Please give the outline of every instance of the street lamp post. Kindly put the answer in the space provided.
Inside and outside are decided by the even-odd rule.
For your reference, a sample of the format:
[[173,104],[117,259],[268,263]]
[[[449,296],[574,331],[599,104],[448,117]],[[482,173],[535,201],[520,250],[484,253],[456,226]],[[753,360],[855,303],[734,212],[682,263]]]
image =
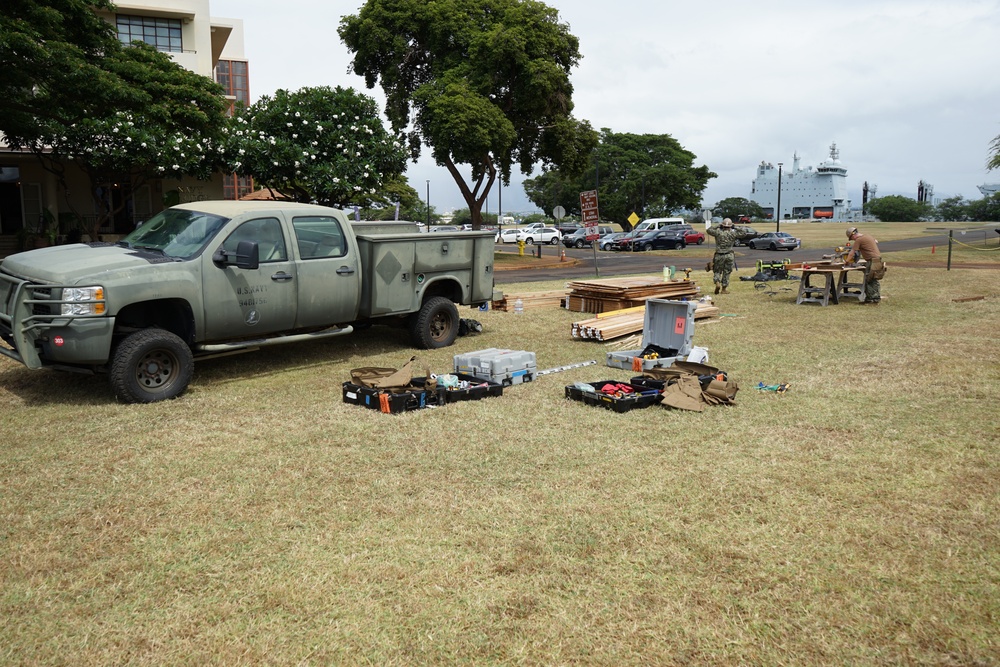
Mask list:
[[780,228],[781,210],[780,206],[781,202],[781,192],[782,170],[782,163],[778,162],[778,182],[777,193],[776,216],[777,223],[776,226],[776,231],[780,232]]
[[426,222],[427,230],[430,231],[430,212],[429,189],[429,178],[426,182]]

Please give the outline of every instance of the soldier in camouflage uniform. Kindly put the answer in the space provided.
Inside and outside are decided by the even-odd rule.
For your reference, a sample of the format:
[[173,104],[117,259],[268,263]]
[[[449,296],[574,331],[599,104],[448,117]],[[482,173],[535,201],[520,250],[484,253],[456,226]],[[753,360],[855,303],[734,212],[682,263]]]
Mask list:
[[734,226],[731,219],[725,218],[721,224],[720,228],[712,228],[710,222],[706,222],[706,233],[714,237],[716,241],[716,249],[713,259],[715,294],[728,294],[729,277],[734,268],[734,250],[735,242],[740,239],[753,237],[753,233]]
[[865,292],[865,300],[862,304],[875,306],[879,305],[881,299],[880,290],[880,281],[886,273],[886,268],[881,256],[877,241],[872,236],[860,233],[856,227],[849,227],[846,232],[848,238],[852,243],[851,248],[845,258],[845,263],[852,264],[859,256],[866,260],[864,292]]

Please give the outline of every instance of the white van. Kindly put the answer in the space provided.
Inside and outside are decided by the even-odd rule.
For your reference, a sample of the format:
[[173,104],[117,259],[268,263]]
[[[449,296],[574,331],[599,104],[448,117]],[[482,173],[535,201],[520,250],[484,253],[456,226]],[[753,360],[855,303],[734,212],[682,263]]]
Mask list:
[[642,233],[658,230],[670,225],[682,224],[686,224],[685,218],[671,217],[669,218],[653,218],[644,220],[637,224],[634,230],[637,236]]

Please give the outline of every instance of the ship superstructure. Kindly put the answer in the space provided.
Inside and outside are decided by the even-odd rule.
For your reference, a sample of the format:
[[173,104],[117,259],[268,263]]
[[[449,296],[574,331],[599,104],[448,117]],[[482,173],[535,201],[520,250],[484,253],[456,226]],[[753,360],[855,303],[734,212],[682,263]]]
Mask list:
[[780,210],[776,216],[780,219],[814,219],[847,220],[851,217],[851,200],[847,197],[846,168],[839,162],[839,152],[834,142],[830,147],[830,157],[815,168],[811,166],[801,167],[798,153],[793,154],[793,162],[790,169],[784,169],[774,164],[762,161],[757,170],[756,177],[753,181],[750,199],[760,205],[768,218],[774,219],[779,197],[779,170],[780,174]]

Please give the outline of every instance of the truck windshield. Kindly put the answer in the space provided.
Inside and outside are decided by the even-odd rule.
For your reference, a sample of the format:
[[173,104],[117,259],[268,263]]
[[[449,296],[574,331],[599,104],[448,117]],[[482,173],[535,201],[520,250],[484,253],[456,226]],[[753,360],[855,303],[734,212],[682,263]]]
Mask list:
[[198,254],[228,220],[227,218],[196,211],[181,209],[166,209],[151,218],[124,238],[120,243],[126,247],[159,250],[165,255],[182,259],[188,259]]

